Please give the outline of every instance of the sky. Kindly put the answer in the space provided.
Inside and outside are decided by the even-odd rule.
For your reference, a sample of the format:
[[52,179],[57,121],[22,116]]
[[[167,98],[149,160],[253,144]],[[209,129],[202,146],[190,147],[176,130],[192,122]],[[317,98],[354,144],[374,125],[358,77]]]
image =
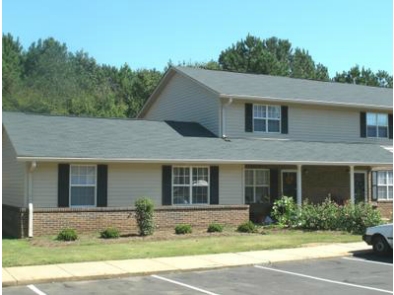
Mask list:
[[179,62],[205,62],[218,59],[221,52],[250,34],[263,40],[273,36],[291,41],[293,49],[297,47],[307,49],[316,63],[321,63],[327,67],[332,78],[336,72],[346,71],[356,64],[369,68],[373,71],[384,70],[393,75],[393,0],[387,0],[201,0],[194,1],[176,0],[30,0],[2,0],[2,33],[9,33],[18,38],[25,50],[36,40],[51,37],[67,45],[70,52],[84,50],[99,63],[120,67],[126,63],[133,69],[143,68],[163,70],[170,60],[175,64]]

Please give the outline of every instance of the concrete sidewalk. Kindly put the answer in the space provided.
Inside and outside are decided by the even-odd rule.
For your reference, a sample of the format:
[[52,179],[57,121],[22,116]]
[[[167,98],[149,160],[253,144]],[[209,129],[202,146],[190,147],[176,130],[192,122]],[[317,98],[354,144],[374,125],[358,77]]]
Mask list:
[[357,243],[348,243],[320,245],[302,248],[256,251],[233,253],[159,258],[93,262],[56,264],[52,265],[33,266],[2,268],[2,286],[25,285],[27,284],[60,281],[100,279],[118,277],[133,275],[143,275],[155,273],[198,270],[231,267],[258,264],[269,264],[277,262],[311,259],[316,259],[346,256],[351,256],[354,252],[372,249],[362,241]]

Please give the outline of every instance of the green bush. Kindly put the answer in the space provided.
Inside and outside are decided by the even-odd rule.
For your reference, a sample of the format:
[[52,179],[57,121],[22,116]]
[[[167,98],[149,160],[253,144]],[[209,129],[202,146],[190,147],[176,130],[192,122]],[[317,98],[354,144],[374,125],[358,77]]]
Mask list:
[[223,230],[223,225],[214,223],[212,225],[211,223],[208,227],[207,231],[210,232],[222,232]]
[[100,233],[100,237],[106,239],[111,239],[118,238],[120,237],[120,233],[118,229],[114,228],[108,228],[106,229]]
[[136,212],[136,219],[139,230],[139,234],[142,236],[152,235],[154,231],[154,226],[153,217],[154,207],[153,203],[150,199],[146,198],[140,198],[135,202]]
[[274,202],[272,210],[272,215],[277,221],[279,225],[284,226],[292,226],[296,225],[297,221],[297,218],[298,208],[294,201],[295,200],[291,197],[284,196]]
[[327,198],[322,204],[312,204],[305,201],[301,208],[297,207],[291,198],[283,197],[274,203],[272,214],[277,221],[279,225],[291,226],[297,228],[312,230],[331,230],[346,231],[351,233],[360,234],[364,233],[367,227],[373,226],[381,224],[381,216],[379,211],[373,209],[371,205],[359,203],[355,205],[349,204],[341,206]]
[[180,224],[175,227],[175,233],[178,234],[187,234],[192,233],[192,226],[189,224]]
[[256,233],[258,230],[257,226],[251,221],[246,222],[238,226],[237,230],[238,232],[247,233]]
[[57,240],[62,241],[74,241],[78,239],[78,236],[75,229],[70,228],[66,228],[62,230],[58,233]]

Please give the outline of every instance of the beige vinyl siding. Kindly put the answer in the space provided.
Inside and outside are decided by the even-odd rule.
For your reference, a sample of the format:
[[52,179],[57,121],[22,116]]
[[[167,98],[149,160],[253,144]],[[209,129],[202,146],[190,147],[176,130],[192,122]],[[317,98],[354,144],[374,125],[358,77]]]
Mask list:
[[144,197],[151,198],[156,206],[160,206],[162,202],[161,200],[162,186],[161,187],[162,179],[162,166],[158,164],[108,164],[108,207],[134,206],[135,201],[139,198]]
[[179,74],[175,74],[160,94],[156,101],[151,107],[143,119],[156,120],[166,120],[181,121],[198,122],[215,134],[219,135],[219,120],[220,104],[218,96],[187,78],[184,77]]
[[22,162],[18,162],[16,159],[16,153],[6,132],[3,127],[2,142],[2,198],[3,204],[12,206],[21,207],[25,207],[27,203],[26,198],[26,164]]
[[[244,108],[245,102],[237,101],[227,107],[226,126],[226,132],[228,137],[250,137],[273,138],[292,139],[314,141],[343,142],[372,142],[387,145],[392,145],[392,140],[388,139],[364,138],[360,138],[360,114],[361,110],[340,108],[331,108],[327,107],[287,104],[288,108],[288,134],[252,132],[245,132],[245,110]],[[270,105],[276,105],[271,103],[266,103]]]
[[224,205],[235,205],[244,204],[243,197],[243,165],[219,165],[219,204]]
[[33,206],[37,208],[49,208],[58,206],[58,168],[58,163],[37,163],[36,168],[32,174],[32,182],[33,202]]

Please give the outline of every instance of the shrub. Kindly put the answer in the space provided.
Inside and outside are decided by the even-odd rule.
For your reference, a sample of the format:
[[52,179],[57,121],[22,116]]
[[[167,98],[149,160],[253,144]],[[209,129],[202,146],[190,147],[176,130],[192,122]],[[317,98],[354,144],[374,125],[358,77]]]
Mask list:
[[106,229],[100,233],[100,237],[106,239],[111,239],[118,238],[120,237],[120,233],[118,229],[114,228],[108,228]]
[[150,199],[146,198],[140,198],[135,202],[136,212],[136,219],[139,230],[139,234],[142,236],[152,235],[154,231],[154,226],[153,217],[154,207],[153,203]]
[[292,198],[283,197],[274,203],[272,214],[277,220],[280,225],[290,226],[303,229],[312,230],[334,230],[347,231],[351,233],[360,234],[364,233],[367,227],[373,226],[381,224],[381,216],[379,211],[373,209],[371,205],[362,203],[354,205],[348,204],[341,206],[327,198],[322,204],[311,204],[306,201],[301,208],[297,208]]
[[189,224],[180,224],[175,227],[175,233],[178,234],[187,234],[192,233],[192,226]]
[[277,221],[279,225],[286,226],[292,226],[296,224],[297,223],[297,219],[298,209],[292,197],[291,197],[284,196],[274,202],[272,210],[272,215]]
[[212,223],[214,224],[210,224],[208,227],[207,231],[210,232],[222,232],[223,230],[223,225],[219,224],[218,224]]
[[78,239],[78,236],[75,229],[69,228],[67,228],[60,231],[57,237],[57,240],[62,241],[74,241]]
[[347,231],[351,233],[360,234],[364,233],[365,229],[368,227],[377,225],[381,223],[381,218],[379,210],[375,210],[368,204],[359,204],[353,205],[349,204],[341,206],[327,199],[321,204],[316,204],[316,205],[305,203],[300,211],[297,222],[297,227],[312,230],[336,230]]
[[237,230],[238,232],[247,233],[255,233],[259,230],[257,230],[257,226],[251,221],[248,221],[248,222],[242,224],[238,226]]

